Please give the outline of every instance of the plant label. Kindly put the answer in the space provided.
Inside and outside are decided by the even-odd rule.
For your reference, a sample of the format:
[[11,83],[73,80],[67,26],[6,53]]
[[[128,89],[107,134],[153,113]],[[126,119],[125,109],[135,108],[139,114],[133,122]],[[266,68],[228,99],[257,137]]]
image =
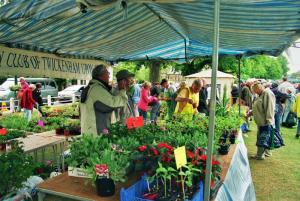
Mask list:
[[38,126],[43,127],[44,126],[44,122],[41,120],[39,120],[37,124]]
[[177,170],[178,169],[187,164],[186,150],[185,146],[181,146],[183,147],[180,147],[174,150],[174,154],[176,163]]

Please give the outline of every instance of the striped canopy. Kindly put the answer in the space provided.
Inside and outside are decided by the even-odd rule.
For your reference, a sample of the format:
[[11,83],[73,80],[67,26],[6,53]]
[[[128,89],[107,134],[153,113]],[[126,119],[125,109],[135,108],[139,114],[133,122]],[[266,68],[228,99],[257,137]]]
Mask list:
[[[213,26],[213,0],[159,0],[155,1],[147,0],[41,0],[16,0],[0,8],[0,44],[10,47],[57,54],[58,56],[85,59],[99,59],[107,61],[159,59],[188,59],[212,54]],[[277,55],[292,44],[300,35],[300,0],[221,0],[220,21],[220,54],[234,55],[239,54],[252,54],[263,53],[273,55]]]

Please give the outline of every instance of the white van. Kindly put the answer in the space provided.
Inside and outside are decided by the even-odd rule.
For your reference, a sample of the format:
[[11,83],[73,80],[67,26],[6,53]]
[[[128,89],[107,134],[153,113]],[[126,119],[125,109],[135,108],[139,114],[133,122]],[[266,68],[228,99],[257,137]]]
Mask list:
[[[54,79],[48,78],[25,78],[25,79],[28,83],[29,84],[34,84],[41,83],[42,85],[42,89],[41,91],[42,97],[46,97],[45,98],[49,95],[51,95],[53,97],[57,97],[58,95],[58,88],[56,83]],[[14,98],[16,98],[16,93],[15,93],[12,91],[10,89],[11,86],[15,85],[15,78],[7,78],[7,80],[1,85],[0,86],[0,100],[8,100],[13,97]],[[18,84],[20,84],[19,79],[18,80]]]

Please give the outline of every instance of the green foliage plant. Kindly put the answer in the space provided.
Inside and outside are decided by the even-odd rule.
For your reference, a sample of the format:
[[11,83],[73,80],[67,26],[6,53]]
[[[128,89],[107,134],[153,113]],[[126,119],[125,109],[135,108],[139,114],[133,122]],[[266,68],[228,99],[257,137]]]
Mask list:
[[5,195],[14,191],[22,187],[22,183],[28,179],[31,175],[33,175],[34,164],[32,158],[26,155],[22,149],[22,148],[18,147],[17,148],[9,152],[3,153],[0,157],[0,173],[1,177],[0,182],[0,193],[1,195]]

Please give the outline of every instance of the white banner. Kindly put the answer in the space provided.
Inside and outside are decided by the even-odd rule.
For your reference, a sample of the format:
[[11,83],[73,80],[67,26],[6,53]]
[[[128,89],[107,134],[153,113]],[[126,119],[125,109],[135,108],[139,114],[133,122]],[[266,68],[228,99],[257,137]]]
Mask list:
[[97,65],[101,64],[105,64],[103,61],[74,59],[62,58],[52,54],[43,53],[11,48],[0,46],[0,76],[6,76],[10,75],[15,76],[46,77],[57,78],[65,78],[74,79],[87,80],[91,79],[91,72],[93,68]]

